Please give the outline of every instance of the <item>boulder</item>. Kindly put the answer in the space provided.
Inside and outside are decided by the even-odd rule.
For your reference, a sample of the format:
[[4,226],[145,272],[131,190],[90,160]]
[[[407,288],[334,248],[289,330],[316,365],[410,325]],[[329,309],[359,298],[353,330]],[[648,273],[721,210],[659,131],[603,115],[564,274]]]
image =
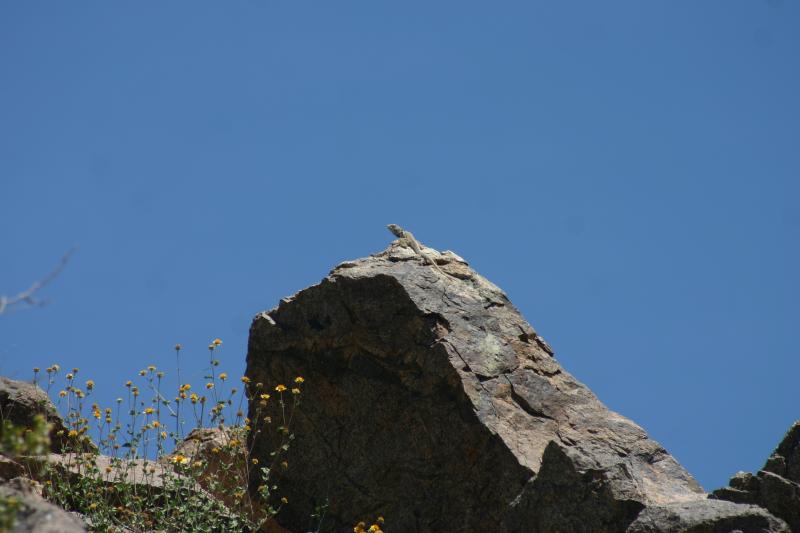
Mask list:
[[707,500],[703,501],[682,502],[650,507],[642,511],[637,518],[627,529],[625,533],[750,533],[783,532],[787,533],[791,531],[785,523],[762,508],[754,505],[741,505],[719,500]]
[[712,498],[740,503],[756,504],[766,509],[774,515],[785,520],[794,531],[800,531],[800,421],[796,421],[790,428],[780,443],[767,460],[763,468],[755,475],[741,471],[732,477],[728,486],[713,491]]
[[[34,417],[38,414],[44,415],[45,419],[52,426],[50,431],[51,451],[58,453],[62,450],[66,442],[64,422],[48,395],[39,387],[31,383],[14,380],[0,376],[0,420],[6,420],[19,427],[32,427],[34,423]],[[61,436],[57,435],[60,430]]]
[[[246,373],[252,384],[290,384],[295,375],[306,378],[301,403],[290,428],[297,437],[280,457],[289,468],[273,468],[279,495],[289,498],[277,520],[294,532],[317,527],[308,518],[319,505],[328,504],[322,531],[340,531],[370,517],[384,515],[388,528],[398,531],[624,531],[644,509],[692,501],[699,508],[709,504],[702,489],[685,469],[637,424],[605,407],[589,389],[561,367],[548,343],[527,323],[502,290],[475,272],[456,254],[425,249],[445,274],[425,264],[409,249],[396,242],[380,254],[339,265],[322,282],[281,301],[277,308],[255,316],[250,331]],[[282,436],[257,419],[256,402],[250,403],[250,418],[254,420],[252,456],[273,467]]]
[[[232,495],[237,489],[246,488],[247,482],[244,474],[248,456],[244,443],[241,429],[225,428],[195,428],[176,447],[173,454],[162,456],[162,464],[169,464],[174,454],[181,454],[192,461],[199,460],[204,463],[202,472],[197,478],[200,487],[236,513],[249,516],[256,523],[263,518],[262,509],[257,499],[236,500]],[[262,526],[260,530],[265,533],[291,533],[270,518]]]
[[85,533],[87,529],[82,521],[72,514],[44,500],[34,482],[24,478],[16,478],[0,486],[0,499],[4,500],[7,507],[10,501],[16,511],[9,533]]

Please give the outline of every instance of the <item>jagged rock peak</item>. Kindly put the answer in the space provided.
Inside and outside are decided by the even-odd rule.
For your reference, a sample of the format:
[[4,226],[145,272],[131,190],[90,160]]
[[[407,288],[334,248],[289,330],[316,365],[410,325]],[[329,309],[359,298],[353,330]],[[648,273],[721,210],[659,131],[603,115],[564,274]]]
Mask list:
[[[297,532],[311,527],[308,518],[318,504],[329,503],[323,531],[341,531],[371,513],[385,515],[396,531],[624,531],[644,508],[691,502],[702,508],[706,495],[688,472],[638,425],[605,407],[590,390],[562,368],[545,340],[526,322],[503,291],[471,269],[467,262],[452,252],[425,251],[442,271],[424,263],[414,252],[396,242],[380,253],[336,266],[322,282],[281,301],[277,308],[255,316],[250,332],[246,374],[255,382],[274,383],[304,375],[307,385],[293,430],[297,437],[288,452],[290,467],[277,482],[291,503],[282,510],[277,521]],[[264,462],[278,443],[266,430],[254,441],[254,456]],[[726,525],[738,516],[753,518],[747,506],[725,507]]]
[[790,427],[782,440],[767,460],[763,468],[755,474],[740,471],[730,479],[730,486],[718,489],[712,493],[712,497],[733,502],[759,505],[778,517],[786,521],[793,531],[800,531],[800,419]]

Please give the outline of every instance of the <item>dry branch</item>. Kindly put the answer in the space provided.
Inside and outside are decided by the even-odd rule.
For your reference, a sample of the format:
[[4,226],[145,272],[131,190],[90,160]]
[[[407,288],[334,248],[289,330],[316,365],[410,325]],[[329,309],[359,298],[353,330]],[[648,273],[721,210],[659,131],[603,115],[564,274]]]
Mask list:
[[57,267],[46,276],[40,280],[35,282],[26,290],[21,292],[15,296],[11,297],[0,295],[0,315],[7,311],[11,310],[13,306],[22,306],[29,307],[42,306],[47,304],[47,300],[42,300],[37,298],[36,293],[56,278],[65,267],[76,248],[70,248],[62,257]]

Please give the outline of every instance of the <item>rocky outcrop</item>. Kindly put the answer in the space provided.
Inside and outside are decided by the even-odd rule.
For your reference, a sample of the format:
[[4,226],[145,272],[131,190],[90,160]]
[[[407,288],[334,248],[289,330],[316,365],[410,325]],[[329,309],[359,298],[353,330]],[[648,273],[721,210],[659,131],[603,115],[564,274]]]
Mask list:
[[[342,531],[367,516],[382,514],[395,531],[567,531],[622,532],[645,511],[686,516],[685,512],[667,506],[685,504],[714,513],[721,507],[709,501],[690,474],[638,425],[605,407],[592,392],[561,367],[548,344],[522,317],[502,291],[473,270],[457,255],[426,250],[446,275],[423,263],[408,249],[396,244],[370,258],[340,264],[320,283],[281,301],[279,307],[256,316],[251,326],[246,371],[253,382],[286,383],[299,374],[307,379],[302,404],[292,423],[297,437],[285,455],[289,469],[275,469],[281,494],[289,497],[277,520],[294,531],[306,531],[311,525],[308,518],[318,505],[328,503],[323,531]],[[266,465],[281,441],[265,427],[258,427],[252,455]],[[750,507],[734,505],[718,515],[725,524],[750,524],[754,513]]]
[[51,426],[50,434],[51,450],[56,453],[61,451],[66,443],[65,428],[63,421],[56,408],[46,393],[40,388],[30,383],[14,380],[0,376],[0,421],[8,421],[19,427],[32,427],[34,423],[34,417],[40,413]]
[[758,533],[777,531],[789,531],[787,525],[762,508],[754,505],[741,505],[719,500],[706,500],[704,501],[682,502],[650,507],[642,511],[634,522],[625,533]]
[[35,483],[25,478],[16,478],[0,486],[0,498],[6,501],[5,505],[11,505],[16,511],[9,533],[85,533],[87,529],[82,521],[74,515],[44,500]]
[[730,479],[730,486],[713,491],[712,497],[739,503],[757,504],[788,523],[793,531],[800,531],[800,421],[796,421],[792,426],[776,449],[767,460],[762,470],[755,474],[740,472]]

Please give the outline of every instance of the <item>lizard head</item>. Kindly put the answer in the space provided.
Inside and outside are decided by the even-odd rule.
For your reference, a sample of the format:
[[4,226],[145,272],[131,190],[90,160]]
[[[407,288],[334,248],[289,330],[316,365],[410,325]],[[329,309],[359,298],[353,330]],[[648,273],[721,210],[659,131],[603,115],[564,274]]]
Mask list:
[[387,227],[389,230],[391,232],[396,236],[400,238],[404,237],[403,236],[403,229],[399,226],[395,224],[388,224]]

